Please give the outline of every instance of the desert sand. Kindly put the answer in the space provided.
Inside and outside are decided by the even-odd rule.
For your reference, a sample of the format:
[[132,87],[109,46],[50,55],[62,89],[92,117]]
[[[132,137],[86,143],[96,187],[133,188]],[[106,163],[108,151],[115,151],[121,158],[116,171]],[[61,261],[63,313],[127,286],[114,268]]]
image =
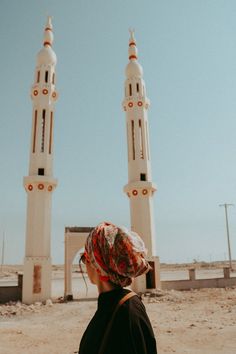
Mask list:
[[[152,323],[158,346],[158,354],[178,353],[199,354],[236,354],[236,288],[230,289],[203,289],[184,292],[172,291],[159,291],[157,297],[144,297],[143,300]],[[73,354],[78,348],[81,337],[89,321],[96,310],[96,300],[78,301],[63,303],[55,300],[53,304],[50,300],[45,304],[38,303],[28,306],[19,303],[0,305],[0,354],[7,354],[14,353],[23,354]]]

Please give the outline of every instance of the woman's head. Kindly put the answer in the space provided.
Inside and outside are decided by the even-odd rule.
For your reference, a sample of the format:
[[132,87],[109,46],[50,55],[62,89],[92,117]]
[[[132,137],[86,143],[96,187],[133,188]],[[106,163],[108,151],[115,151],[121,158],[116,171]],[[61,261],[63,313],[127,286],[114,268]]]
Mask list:
[[85,249],[85,255],[88,271],[92,272],[95,268],[100,280],[107,281],[120,286],[126,286],[131,284],[132,279],[148,271],[150,267],[146,259],[145,260],[146,250],[143,241],[136,233],[129,231],[126,228],[117,226],[107,222],[103,222],[93,229],[86,240]]

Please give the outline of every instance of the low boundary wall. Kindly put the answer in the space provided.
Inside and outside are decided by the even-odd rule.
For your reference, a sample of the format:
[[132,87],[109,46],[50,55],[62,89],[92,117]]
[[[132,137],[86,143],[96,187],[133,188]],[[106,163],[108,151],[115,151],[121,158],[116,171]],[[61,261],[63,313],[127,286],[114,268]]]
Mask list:
[[0,286],[0,303],[6,303],[10,301],[22,301],[22,288],[23,278],[23,274],[19,273],[18,276],[18,285],[16,286]]
[[177,280],[165,281],[161,281],[161,289],[164,290],[188,290],[192,289],[209,288],[223,288],[236,286],[236,277],[230,277],[230,270],[227,266],[227,268],[223,268],[224,273],[224,277],[219,278],[203,279],[196,279],[196,274],[195,269],[189,269],[189,279],[185,280]]

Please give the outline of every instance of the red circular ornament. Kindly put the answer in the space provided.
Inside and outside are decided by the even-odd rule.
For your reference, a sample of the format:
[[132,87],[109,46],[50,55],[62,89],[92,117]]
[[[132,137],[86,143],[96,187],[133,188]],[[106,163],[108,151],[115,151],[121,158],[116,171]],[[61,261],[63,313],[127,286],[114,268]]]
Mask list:
[[138,101],[138,106],[142,106],[144,104],[140,101]]
[[133,190],[132,193],[135,197],[136,196],[138,195],[138,191],[137,190]]
[[43,190],[44,189],[44,185],[42,184],[38,184],[38,188],[39,190]]
[[133,107],[133,103],[131,102],[129,102],[128,105],[129,107]]
[[38,91],[36,90],[33,91],[34,96],[37,96],[38,95]]
[[142,192],[143,195],[147,195],[148,193],[147,189],[143,189]]
[[48,187],[48,191],[52,191],[53,187],[51,185],[49,186]]
[[56,96],[56,92],[53,92],[52,95],[53,98],[57,97]]
[[33,190],[33,185],[29,184],[31,185],[28,185],[28,190],[31,191]]
[[47,89],[43,89],[43,91],[42,91],[44,95],[48,94],[48,90]]

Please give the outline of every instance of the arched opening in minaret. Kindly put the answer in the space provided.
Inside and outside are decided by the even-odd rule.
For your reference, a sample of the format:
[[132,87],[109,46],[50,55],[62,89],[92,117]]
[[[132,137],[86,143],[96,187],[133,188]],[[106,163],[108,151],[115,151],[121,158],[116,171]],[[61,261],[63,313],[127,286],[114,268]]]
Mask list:
[[131,120],[131,129],[132,145],[132,155],[134,161],[135,159],[135,137],[134,124],[134,120]]
[[136,86],[137,93],[139,93],[139,83],[137,83]]
[[48,80],[48,71],[46,71],[45,74],[45,81],[47,84]]
[[53,73],[52,78],[52,84],[55,84],[55,73]]
[[133,85],[129,84],[129,95],[132,96],[132,86]]
[[139,141],[140,157],[142,159],[144,159],[143,141],[143,138],[142,125],[141,119],[139,119]]
[[35,110],[34,115],[34,123],[33,138],[33,148],[32,150],[34,154],[35,152],[36,143],[36,139],[37,123],[37,110]]
[[41,146],[41,152],[44,152],[45,135],[45,125],[46,111],[47,110],[43,109],[42,114],[42,120],[41,125],[42,131]]
[[37,83],[41,82],[40,81],[40,71],[37,71]]

